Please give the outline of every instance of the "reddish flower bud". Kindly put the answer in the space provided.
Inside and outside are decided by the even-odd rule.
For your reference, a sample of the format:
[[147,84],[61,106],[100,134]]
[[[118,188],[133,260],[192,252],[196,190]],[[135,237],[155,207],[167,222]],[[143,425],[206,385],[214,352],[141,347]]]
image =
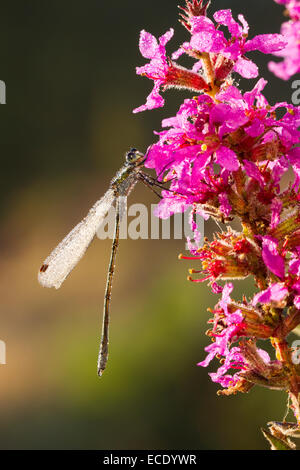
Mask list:
[[180,7],[178,8],[184,12],[180,14],[181,19],[179,19],[179,22],[189,31],[191,30],[190,19],[194,16],[206,16],[206,13],[209,6],[211,2],[211,0],[205,0],[207,1],[201,0],[186,0],[186,7]]

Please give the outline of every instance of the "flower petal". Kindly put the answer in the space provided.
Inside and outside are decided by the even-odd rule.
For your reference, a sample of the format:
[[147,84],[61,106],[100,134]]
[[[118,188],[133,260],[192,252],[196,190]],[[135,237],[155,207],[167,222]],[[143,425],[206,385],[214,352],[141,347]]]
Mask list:
[[289,292],[287,288],[285,287],[283,283],[275,283],[267,289],[255,295],[255,296],[252,303],[255,307],[258,303],[266,304],[274,302],[281,302],[287,296]]
[[158,48],[158,44],[157,40],[153,35],[149,33],[144,30],[142,30],[140,34],[139,47],[141,53],[145,58],[150,59],[154,58],[156,54]]
[[234,67],[234,71],[235,71],[241,75],[242,77],[250,79],[251,78],[256,78],[258,75],[258,69],[257,65],[253,62],[251,60],[240,57],[237,61]]
[[251,40],[247,41],[245,48],[245,52],[253,51],[254,50],[258,50],[263,53],[267,54],[271,53],[276,52],[285,48],[287,44],[287,42],[281,34],[263,34],[255,37]]
[[240,166],[240,164],[237,156],[234,151],[233,151],[227,147],[223,146],[221,146],[217,149],[216,154],[216,163],[220,164],[221,166],[230,171],[237,171]]
[[285,263],[283,257],[279,254],[277,249],[278,243],[276,240],[266,235],[263,239],[263,246],[262,255],[264,262],[268,269],[281,279],[283,279],[285,274]]

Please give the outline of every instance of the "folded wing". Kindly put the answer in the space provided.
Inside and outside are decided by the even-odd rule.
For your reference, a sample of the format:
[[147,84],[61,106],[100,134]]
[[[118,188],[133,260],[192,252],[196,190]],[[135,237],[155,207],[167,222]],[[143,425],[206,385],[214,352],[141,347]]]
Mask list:
[[39,282],[45,287],[54,287],[58,289],[72,270],[83,256],[94,237],[99,226],[103,220],[113,203],[115,198],[114,191],[110,188],[103,197],[103,198],[96,202],[94,206],[90,210],[85,218],[77,225],[73,229],[59,244],[46,259],[40,269],[38,276]]

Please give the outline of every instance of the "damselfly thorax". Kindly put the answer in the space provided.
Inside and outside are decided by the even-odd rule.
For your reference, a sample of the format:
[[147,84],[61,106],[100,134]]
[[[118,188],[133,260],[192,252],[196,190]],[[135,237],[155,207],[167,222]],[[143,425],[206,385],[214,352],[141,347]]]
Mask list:
[[111,181],[110,186],[115,192],[116,197],[123,196],[128,196],[133,188],[137,182],[139,178],[139,174],[145,160],[145,156],[139,152],[135,149],[131,149],[126,155],[126,160],[124,166],[119,169],[115,176]]

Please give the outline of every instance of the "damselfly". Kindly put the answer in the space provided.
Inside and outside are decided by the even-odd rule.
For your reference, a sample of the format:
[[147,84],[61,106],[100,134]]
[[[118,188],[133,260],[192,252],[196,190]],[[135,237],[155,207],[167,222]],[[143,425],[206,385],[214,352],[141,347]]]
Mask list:
[[40,283],[45,287],[54,287],[58,289],[72,270],[83,256],[107,213],[113,204],[115,204],[115,229],[108,272],[104,299],[102,333],[101,341],[98,359],[98,374],[100,377],[106,367],[108,356],[110,305],[112,284],[115,266],[116,255],[119,242],[119,235],[120,219],[122,215],[119,200],[124,197],[128,196],[138,181],[141,181],[156,193],[154,186],[162,187],[159,182],[141,170],[145,161],[145,156],[135,149],[131,149],[126,155],[125,164],[120,169],[112,180],[109,189],[101,199],[95,203],[86,216],[59,244],[45,260],[40,269],[38,277]]

